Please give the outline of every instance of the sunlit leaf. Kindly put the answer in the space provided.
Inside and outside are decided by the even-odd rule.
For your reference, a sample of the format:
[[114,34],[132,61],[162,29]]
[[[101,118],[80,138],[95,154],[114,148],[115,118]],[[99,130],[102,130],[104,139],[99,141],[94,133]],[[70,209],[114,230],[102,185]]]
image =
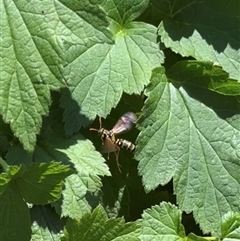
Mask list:
[[240,211],[239,201],[240,197],[239,189],[240,183],[239,169],[240,165],[239,159],[240,153],[240,131],[228,122],[220,118],[214,111],[190,96],[184,88],[180,87],[177,88],[172,84],[168,82],[163,69],[158,68],[154,71],[151,83],[147,89],[148,98],[143,109],[143,114],[139,121],[139,128],[143,130],[138,137],[136,158],[140,161],[138,169],[143,178],[143,183],[147,192],[154,189],[159,185],[165,185],[173,178],[175,191],[180,208],[188,213],[192,211],[197,221],[205,232],[213,230],[218,231],[222,215],[227,211]]
[[240,52],[239,33],[240,35],[239,20],[239,2],[234,0],[229,1],[227,4],[224,0],[218,1],[187,1],[176,2],[171,0],[170,2],[161,1],[158,7],[160,11],[164,3],[168,8],[165,13],[167,15],[159,25],[159,34],[165,46],[170,48],[183,56],[191,56],[199,60],[209,61],[221,65],[229,74],[231,79],[236,79],[240,82],[239,68],[240,70],[240,60],[239,56]]
[[179,83],[185,83],[190,85],[202,87],[224,95],[230,95],[234,96],[239,95],[240,97],[240,82],[237,82],[237,80],[232,80],[228,78],[228,74],[224,71],[218,66],[214,66],[212,63],[200,61],[179,61],[167,71],[167,75],[169,79]]
[[57,89],[63,86],[62,77],[62,58],[61,44],[63,36],[62,31],[67,28],[62,23],[58,25],[59,17],[54,3],[50,1],[40,2],[36,0],[28,4],[23,0],[18,1],[1,1],[0,5],[1,13],[1,42],[0,63],[1,67],[0,88],[0,112],[5,122],[10,123],[11,129],[19,139],[26,150],[32,152],[36,143],[36,134],[39,132],[42,122],[41,116],[48,114],[48,107],[50,103],[50,90]]
[[142,216],[143,220],[142,224],[143,228],[143,231],[141,235],[141,240],[150,241],[155,241],[159,240],[164,241],[175,241],[180,240],[184,241],[186,239],[183,225],[181,223],[181,211],[174,206],[167,203],[163,203],[159,206],[155,206],[150,209],[145,210]]
[[[119,15],[115,24],[111,27],[112,39],[112,43],[110,43],[108,38],[104,40],[104,43],[94,43],[90,46],[83,48],[81,44],[74,43],[72,47],[68,49],[67,54],[69,61],[65,69],[65,73],[70,76],[67,82],[70,88],[70,92],[66,91],[62,99],[61,104],[66,109],[65,116],[66,123],[74,121],[81,124],[68,126],[67,132],[71,133],[78,130],[81,125],[85,125],[97,115],[105,117],[109,114],[111,109],[117,105],[123,93],[141,93],[144,87],[149,81],[152,69],[160,65],[163,61],[163,56],[159,48],[157,41],[157,30],[154,26],[141,22],[129,22],[136,14],[129,4],[129,10],[126,14],[128,20],[126,24],[123,20],[126,16]],[[118,7],[124,9],[124,3],[120,1],[118,5],[112,4],[105,4],[105,11],[117,12]],[[83,36],[80,31],[76,36],[78,38],[77,43],[83,41]],[[137,10],[141,13],[146,6],[143,6]],[[96,33],[96,38],[98,38],[100,33]],[[141,6],[140,1],[135,1]],[[91,28],[88,23],[84,23]]]
[[123,219],[119,218],[120,219],[108,219],[103,209],[100,206],[94,210],[92,214],[86,214],[80,221],[68,219],[65,231],[65,238],[61,240],[78,241],[78,240],[93,241],[102,241],[119,240],[132,241],[136,241],[140,240],[139,238],[140,230],[140,226],[135,223],[124,223]]

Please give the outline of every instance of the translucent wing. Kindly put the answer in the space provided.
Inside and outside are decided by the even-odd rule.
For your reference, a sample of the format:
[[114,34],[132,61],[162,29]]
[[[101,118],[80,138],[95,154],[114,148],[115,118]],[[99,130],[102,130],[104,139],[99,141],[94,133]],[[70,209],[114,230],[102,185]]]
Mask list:
[[118,134],[126,132],[130,130],[135,125],[137,118],[136,114],[132,112],[128,112],[126,113],[120,117],[120,118],[112,129],[111,131],[115,134]]
[[103,144],[101,152],[104,153],[108,153],[115,152],[119,150],[119,148],[110,138],[106,138],[103,142]]

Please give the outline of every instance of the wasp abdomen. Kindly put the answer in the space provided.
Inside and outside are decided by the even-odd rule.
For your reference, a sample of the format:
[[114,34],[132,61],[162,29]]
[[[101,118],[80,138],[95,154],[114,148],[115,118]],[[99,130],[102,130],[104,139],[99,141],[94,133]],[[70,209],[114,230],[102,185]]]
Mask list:
[[117,139],[115,142],[115,144],[122,148],[124,148],[128,150],[133,151],[135,150],[135,145],[129,141],[128,141],[124,139]]

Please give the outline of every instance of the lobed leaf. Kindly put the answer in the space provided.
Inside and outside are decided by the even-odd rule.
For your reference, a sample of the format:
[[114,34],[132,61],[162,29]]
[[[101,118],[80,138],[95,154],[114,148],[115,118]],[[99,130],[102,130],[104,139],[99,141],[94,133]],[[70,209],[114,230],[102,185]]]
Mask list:
[[47,205],[43,206],[34,206],[30,211],[32,223],[32,233],[31,240],[46,241],[44,240],[52,241],[56,241],[60,240],[61,234],[62,229],[63,231],[63,224],[64,224],[63,220],[60,220],[58,215],[54,212],[53,208],[51,208]]
[[[67,53],[69,60],[65,68],[65,73],[70,76],[67,82],[69,86],[70,92],[66,91],[60,103],[66,110],[64,117],[66,122],[72,122],[73,118],[75,123],[81,123],[80,125],[86,125],[98,115],[105,117],[109,114],[111,109],[117,105],[123,93],[140,93],[148,82],[151,74],[151,70],[163,62],[162,52],[159,51],[159,47],[157,43],[157,30],[154,26],[140,22],[129,22],[123,26],[120,15],[118,24],[111,28],[112,38],[104,40],[103,44],[94,44],[85,48],[75,48],[71,47]],[[119,8],[124,9],[125,5],[121,2],[115,7],[106,3],[105,10],[110,12],[119,10]],[[79,124],[74,126],[67,125],[68,127],[67,132],[70,133],[79,130]],[[129,10],[127,19],[132,19],[131,14],[135,16],[133,12]],[[82,41],[82,35],[78,34],[79,41]],[[114,43],[108,43],[111,39]]]
[[234,241],[235,240],[239,240],[240,238],[240,213],[236,213],[230,212],[228,213],[222,217],[221,231],[221,235],[222,235],[224,241],[230,240]]
[[74,172],[68,166],[62,165],[56,162],[52,162],[50,163],[39,163],[33,164],[27,168],[21,168],[19,172],[22,172],[21,178],[17,179],[17,185],[21,194],[27,202],[35,204],[45,204],[53,202],[60,198],[63,184],[63,180],[68,176]]
[[142,216],[142,232],[140,238],[145,241],[153,241],[157,240],[168,241],[182,240],[193,241],[216,240],[220,239],[223,240],[238,240],[240,232],[239,231],[240,224],[239,221],[239,213],[229,213],[225,215],[222,219],[221,230],[223,232],[216,237],[200,237],[192,233],[187,236],[185,234],[184,228],[181,222],[181,211],[175,206],[165,202],[162,202],[159,206],[155,206],[150,209],[145,210]]
[[68,219],[65,229],[65,237],[61,240],[65,240],[78,241],[76,240],[92,241],[96,240],[97,241],[119,240],[132,241],[139,240],[140,226],[134,223],[124,223],[123,219],[120,218],[116,219],[107,219],[106,214],[101,206],[99,206],[94,210],[92,214],[85,214],[80,221]]
[[48,162],[53,158],[63,163],[73,166],[77,173],[75,173],[65,179],[65,184],[61,199],[53,204],[57,212],[61,216],[68,216],[72,218],[81,218],[85,213],[90,212],[91,208],[90,204],[87,200],[96,192],[101,188],[101,181],[99,176],[110,175],[110,173],[104,159],[101,156],[99,152],[96,152],[91,142],[87,140],[81,135],[77,135],[68,139],[64,139],[60,137],[56,138],[47,142],[41,142],[35,153],[36,157],[44,156],[44,160]]
[[[56,134],[51,139],[39,142],[32,157],[29,157],[23,149],[15,147],[11,149],[7,156],[7,162],[10,164],[18,164],[22,159],[29,163],[33,162],[40,163],[44,162],[46,166],[53,161],[58,161],[58,165],[65,164],[75,170],[75,173],[65,178],[64,187],[58,197],[59,201],[52,203],[57,212],[60,216],[69,216],[73,218],[79,218],[85,213],[90,211],[92,207],[90,206],[89,199],[93,198],[96,199],[93,194],[101,189],[102,184],[99,176],[110,175],[110,173],[104,159],[101,156],[99,152],[96,152],[91,142],[87,140],[81,135],[77,135],[73,137],[66,139]],[[51,194],[55,194],[52,189]],[[21,160],[17,159],[21,156]],[[57,182],[57,177],[54,181]],[[60,179],[62,182],[63,178]],[[48,187],[50,191],[50,186]]]
[[27,151],[33,152],[36,141],[36,134],[39,133],[42,122],[41,116],[48,114],[48,107],[50,103],[50,90],[57,89],[63,86],[62,78],[61,47],[61,37],[60,33],[66,28],[61,24],[53,2],[49,1],[43,3],[35,0],[28,4],[23,0],[17,1],[1,1],[1,23],[2,31],[0,61],[1,68],[0,83],[0,104],[1,102],[0,112],[5,122],[10,124],[12,130]]
[[107,13],[108,18],[111,24],[116,25],[122,26],[122,27],[133,21],[142,14],[147,7],[149,3],[149,0],[136,0],[126,1],[122,2],[117,0],[106,0],[108,1],[103,1],[103,3],[101,4]]
[[12,183],[10,182],[20,176],[20,169],[22,168],[15,166],[7,166],[6,171],[0,174],[0,195],[1,195],[7,190],[8,186],[9,185]]
[[150,241],[155,241],[159,240],[164,241],[173,241],[182,240],[182,241],[186,240],[183,224],[182,226],[181,221],[181,211],[176,208],[175,206],[168,203],[163,202],[160,206],[155,206],[150,209],[145,210],[142,216],[143,220],[142,221],[142,227],[143,227],[141,235],[141,240]]
[[143,182],[146,192],[154,189],[159,185],[165,185],[173,178],[174,184],[174,188],[180,208],[188,213],[192,211],[196,220],[200,225],[204,232],[214,231],[218,231],[222,215],[228,211],[234,211],[239,212],[238,200],[240,199],[240,177],[238,172],[240,164],[239,160],[240,140],[240,131],[228,122],[218,117],[213,110],[189,96],[186,90],[181,87],[177,88],[167,81],[163,68],[158,68],[153,73],[152,80],[146,92],[148,96],[142,115],[139,120],[139,127],[142,131],[138,137],[136,159],[140,161],[138,166],[139,172],[143,177]]
[[68,167],[55,162],[49,163],[35,163],[28,166],[22,165],[18,167],[16,166],[9,166],[8,170],[0,175],[0,194],[3,195],[5,191],[9,188],[9,185],[14,186],[17,191],[22,197],[25,201],[30,203],[37,204],[44,204],[55,201],[60,198],[63,183],[63,179],[74,172]]
[[[19,192],[14,183],[9,183],[6,188],[0,195],[0,218],[1,222],[0,229],[0,240],[4,240],[13,241],[18,240],[27,241],[31,239],[30,218],[29,211],[27,206]],[[2,180],[4,174],[0,174],[0,179]],[[19,222],[19,219],[15,217],[21,217],[21,222]],[[2,186],[2,181],[1,184]]]
[[235,80],[228,79],[228,74],[218,66],[214,66],[212,63],[200,61],[179,61],[173,66],[168,70],[166,74],[170,80],[172,80],[176,83],[185,83],[190,85],[202,87],[221,94],[233,96],[240,95],[240,83]]
[[240,61],[239,57],[240,51],[239,32],[239,2],[232,0],[227,3],[223,0],[215,2],[213,1],[185,1],[177,3],[171,0],[171,1],[167,3],[163,0],[158,6],[159,10],[162,11],[162,4],[164,4],[165,16],[163,20],[159,25],[159,29],[158,33],[166,47],[170,48],[175,52],[180,54],[183,56],[191,56],[198,60],[210,61],[222,66],[224,70],[228,72],[231,79],[235,79],[240,80],[239,70],[240,68]]

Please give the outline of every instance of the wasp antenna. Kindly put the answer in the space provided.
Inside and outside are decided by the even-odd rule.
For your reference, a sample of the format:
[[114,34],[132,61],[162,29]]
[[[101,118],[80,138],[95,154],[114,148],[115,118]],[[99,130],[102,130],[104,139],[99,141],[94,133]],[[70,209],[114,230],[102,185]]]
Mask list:
[[102,124],[101,117],[99,117],[99,122],[100,130],[102,128]]
[[92,128],[88,129],[91,131],[95,131],[98,132],[98,129]]

